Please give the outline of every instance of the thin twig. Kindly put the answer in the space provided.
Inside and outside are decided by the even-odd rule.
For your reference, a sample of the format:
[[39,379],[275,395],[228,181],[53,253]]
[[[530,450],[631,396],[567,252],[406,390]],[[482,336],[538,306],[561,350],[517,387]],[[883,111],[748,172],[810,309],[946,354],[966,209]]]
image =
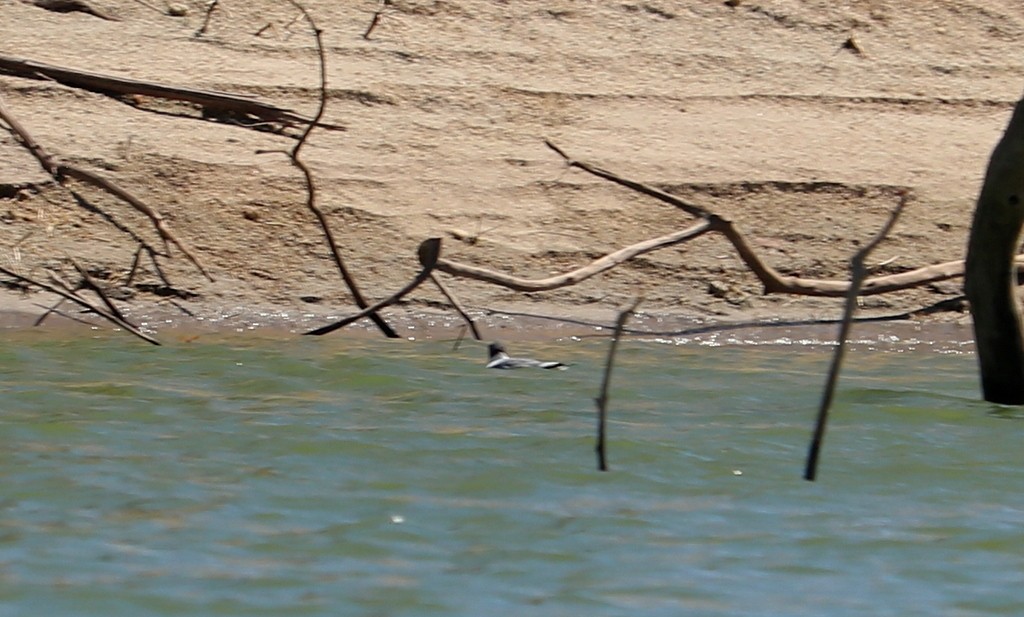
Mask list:
[[596,451],[599,471],[608,471],[606,451],[606,433],[607,405],[609,398],[609,387],[616,350],[626,322],[639,305],[643,298],[637,297],[630,306],[622,310],[617,317],[606,363],[604,375],[599,396],[595,400],[598,412]]
[[58,299],[56,303],[49,307],[45,307],[41,305],[37,305],[44,309],[44,311],[33,324],[33,327],[41,326],[48,316],[52,314],[61,314],[59,310],[60,307],[66,300],[62,297]]
[[219,0],[210,0],[206,6],[204,19],[199,29],[192,35],[197,38],[201,37],[206,33],[210,23],[213,12],[215,11],[219,3]]
[[[325,215],[318,206],[316,200],[316,189],[313,177],[309,169],[299,157],[302,148],[313,130],[324,116],[327,100],[327,77],[326,54],[323,47],[322,32],[304,6],[294,0],[288,1],[299,10],[313,30],[319,60],[320,76],[320,93],[318,109],[313,119],[309,122],[297,142],[288,154],[293,165],[301,171],[305,179],[307,188],[307,207],[317,219],[330,249],[335,263],[355,302],[360,309],[366,309],[369,305],[361,293],[355,280],[347,269]],[[397,333],[377,312],[370,312],[369,317],[386,337],[399,338]]]
[[443,281],[433,274],[430,275],[431,279],[451,305],[457,311],[471,331],[474,337],[478,341],[483,341],[482,337],[472,317],[470,317],[459,301],[443,282]]
[[126,286],[130,286],[140,265],[143,248],[141,243],[135,253],[135,254],[124,284]]
[[858,293],[867,273],[865,262],[868,256],[884,239],[890,232],[908,201],[908,195],[903,193],[898,204],[891,213],[886,223],[870,242],[858,251],[851,260],[851,279],[845,303],[843,317],[839,330],[837,343],[823,393],[807,458],[804,474],[804,480],[812,481],[816,479],[818,462],[826,428],[828,413],[832,403],[846,348],[846,342],[848,338],[857,304]]
[[380,8],[376,11],[375,11],[367,28],[362,35],[363,40],[370,40],[370,36],[379,23],[385,11],[390,5],[390,0],[381,0]]
[[[59,309],[59,304],[47,307],[38,303],[33,303],[36,307],[44,309],[47,312],[34,323],[34,327],[41,325],[44,317],[48,317],[49,314],[54,314],[75,322],[88,326],[93,326],[94,323],[73,314],[67,313]],[[83,311],[87,315],[89,311]],[[59,300],[63,302],[63,297]]]
[[90,302],[67,289],[41,282],[19,274],[4,267],[0,266],[0,272],[34,286],[67,299],[98,315],[144,340],[154,345],[160,345],[159,341],[141,332],[137,327],[109,312],[105,309]]
[[84,267],[80,265],[77,261],[71,258],[71,263],[82,278],[82,284],[96,294],[113,315],[122,320],[126,321],[125,317],[113,303],[102,288],[92,277]]
[[711,216],[711,212],[701,206],[690,203],[675,196],[660,190],[638,182],[630,180],[591,164],[570,158],[563,150],[546,139],[545,144],[565,160],[570,167],[575,167],[594,175],[671,204],[697,217],[706,218]]

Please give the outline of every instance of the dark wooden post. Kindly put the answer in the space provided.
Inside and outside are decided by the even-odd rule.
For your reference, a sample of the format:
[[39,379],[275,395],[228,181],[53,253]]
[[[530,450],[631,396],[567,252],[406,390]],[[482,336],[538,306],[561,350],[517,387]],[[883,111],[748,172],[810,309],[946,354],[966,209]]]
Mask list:
[[1017,103],[1002,139],[993,151],[978,200],[971,229],[965,268],[965,291],[970,303],[984,399],[995,403],[1017,405],[1024,404],[1024,339],[1016,291],[1016,269],[1014,263],[1024,222],[1024,99]]

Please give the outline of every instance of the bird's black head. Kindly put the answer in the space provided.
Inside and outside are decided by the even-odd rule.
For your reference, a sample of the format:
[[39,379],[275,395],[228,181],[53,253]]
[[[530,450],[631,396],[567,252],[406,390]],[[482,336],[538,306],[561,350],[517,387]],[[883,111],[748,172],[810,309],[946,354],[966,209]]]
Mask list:
[[506,351],[504,345],[499,342],[494,342],[489,345],[488,352],[490,357],[492,357],[499,353],[505,353]]

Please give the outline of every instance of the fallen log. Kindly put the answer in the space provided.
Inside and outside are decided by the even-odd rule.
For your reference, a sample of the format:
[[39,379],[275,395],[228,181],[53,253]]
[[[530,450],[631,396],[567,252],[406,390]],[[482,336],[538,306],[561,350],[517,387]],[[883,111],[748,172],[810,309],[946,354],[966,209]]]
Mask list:
[[[213,112],[228,112],[247,115],[264,122],[274,122],[289,126],[310,124],[312,119],[304,117],[290,110],[260,101],[252,97],[221,92],[160,84],[121,77],[106,75],[70,68],[51,65],[27,59],[0,55],[0,73],[31,79],[49,79],[68,86],[106,94],[123,95],[139,95],[193,103]],[[328,128],[341,129],[338,125]]]

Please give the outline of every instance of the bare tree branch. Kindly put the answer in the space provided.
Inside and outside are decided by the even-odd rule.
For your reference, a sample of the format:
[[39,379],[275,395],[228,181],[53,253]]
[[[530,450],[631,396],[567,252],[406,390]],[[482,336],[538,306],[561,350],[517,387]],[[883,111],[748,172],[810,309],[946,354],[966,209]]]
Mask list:
[[441,238],[432,238],[422,242],[418,250],[419,260],[423,268],[421,272],[408,284],[390,297],[372,306],[368,307],[354,315],[334,323],[305,333],[307,335],[323,335],[344,327],[361,319],[375,314],[379,311],[393,304],[418,287],[431,276],[433,270],[437,264],[441,249]]
[[[544,142],[565,159],[569,165],[672,205],[703,219],[699,224],[685,230],[629,246],[569,273],[541,279],[527,279],[504,274],[484,268],[443,259],[436,269],[458,277],[474,279],[519,291],[530,292],[548,291],[576,284],[644,253],[690,240],[710,231],[720,233],[732,244],[741,260],[761,282],[765,294],[779,293],[823,297],[845,297],[850,287],[849,281],[812,279],[784,275],[762,260],[744,236],[732,222],[702,207],[685,201],[658,189],[622,177],[593,165],[571,159],[559,148],[550,142]],[[960,260],[936,264],[897,274],[875,277],[864,280],[858,291],[861,296],[882,294],[958,277],[964,274],[964,262]],[[1017,257],[1017,263],[1024,264],[1024,255]]]
[[[357,284],[345,264],[326,217],[317,204],[315,182],[309,169],[299,157],[302,148],[325,113],[327,98],[327,78],[326,55],[323,47],[322,32],[304,6],[294,0],[287,0],[299,10],[313,30],[319,60],[320,76],[320,95],[318,109],[312,121],[308,124],[297,142],[288,154],[292,164],[302,172],[307,186],[307,207],[314,215],[319,223],[339,272],[359,308],[366,309],[369,305],[361,293]],[[370,311],[369,317],[387,338],[400,338],[397,333],[376,311]]]

